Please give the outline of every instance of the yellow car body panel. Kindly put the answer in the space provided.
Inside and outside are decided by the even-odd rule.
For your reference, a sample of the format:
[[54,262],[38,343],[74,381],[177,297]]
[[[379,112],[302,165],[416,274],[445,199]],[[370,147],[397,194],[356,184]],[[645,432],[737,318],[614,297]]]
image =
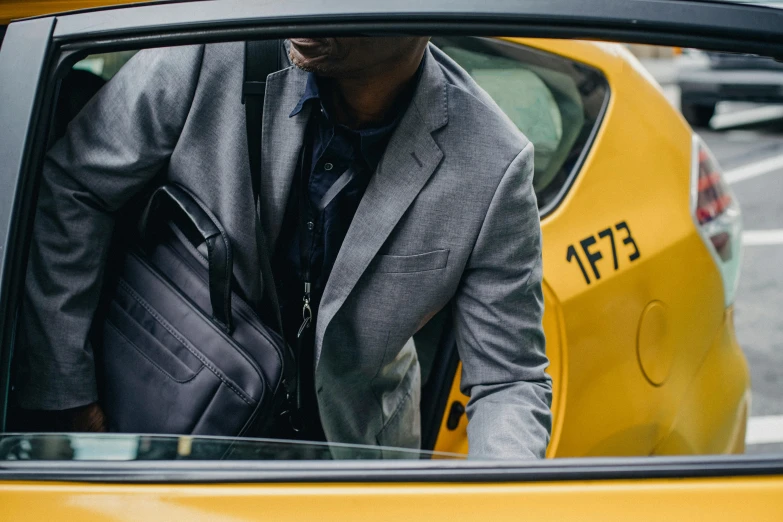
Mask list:
[[736,340],[733,324],[733,310],[728,310],[723,327],[714,340],[696,375],[684,397],[678,413],[667,436],[655,450],[655,454],[665,455],[701,453],[705,454],[744,453],[747,420],[750,398],[750,391],[747,384],[749,378],[746,360]]
[[135,3],[141,3],[140,0],[45,0],[41,1],[37,0],[22,0],[16,1],[12,0],[0,2],[0,25],[8,24],[12,20],[29,17],[38,16],[84,9],[88,9],[115,5]]
[[452,522],[466,517],[497,522],[529,519],[544,522],[627,520],[658,522],[662,520],[709,520],[713,522],[751,520],[755,522],[778,521],[783,517],[783,478],[734,477],[729,479],[688,479],[631,481],[560,482],[520,484],[371,484],[269,485],[99,485],[43,483],[0,483],[0,512],[2,519],[20,522],[54,520],[65,521],[146,522],[185,520],[189,522],[209,521],[308,520],[349,522],[354,520]]
[[[611,97],[597,136],[575,182],[558,207],[542,219],[545,306],[544,323],[554,385],[554,425],[548,453],[549,457],[608,456],[742,452],[750,385],[747,364],[739,349],[725,302],[720,272],[696,227],[691,208],[692,130],[665,98],[659,87],[624,47],[615,44],[558,40],[509,39],[509,41],[569,58],[601,70],[609,82]],[[597,279],[587,262],[584,267],[591,281],[589,285],[576,262],[566,260],[570,245],[580,250],[580,241],[609,228],[614,230],[619,268],[614,269],[609,237],[597,240],[604,257],[596,262],[601,278]],[[444,419],[435,450],[463,452],[467,449],[465,418],[453,432],[446,427]],[[468,402],[455,381],[449,401]],[[615,228],[624,221],[635,244],[624,244],[625,232]],[[717,371],[699,371],[707,363]],[[637,248],[639,259],[628,260]]]

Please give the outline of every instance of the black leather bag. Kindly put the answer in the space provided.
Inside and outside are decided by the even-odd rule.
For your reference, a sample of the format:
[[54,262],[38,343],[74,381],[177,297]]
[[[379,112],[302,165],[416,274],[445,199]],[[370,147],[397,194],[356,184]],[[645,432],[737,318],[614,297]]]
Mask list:
[[298,371],[295,357],[279,334],[282,326],[264,230],[257,210],[261,170],[261,128],[266,76],[282,68],[282,41],[276,40],[246,42],[242,99],[246,110],[251,185],[256,201],[255,227],[261,279],[264,283],[264,305],[277,329],[270,328],[233,289],[231,241],[214,215],[192,192],[180,185],[165,185],[157,188],[148,199],[139,224],[140,239],[130,250],[121,252],[119,267],[108,275],[103,309],[99,312],[93,337],[102,365],[102,403],[111,431],[141,433],[198,434],[233,436],[286,435],[298,424]]
[[190,190],[178,185],[165,185],[154,190],[142,215],[139,226],[140,242],[126,254],[109,290],[101,335],[104,389],[103,403],[111,432],[235,435],[263,435],[273,419],[283,414],[295,376],[287,375],[295,366],[287,346],[279,334],[263,323],[251,306],[232,290],[232,256],[229,238],[211,211]]

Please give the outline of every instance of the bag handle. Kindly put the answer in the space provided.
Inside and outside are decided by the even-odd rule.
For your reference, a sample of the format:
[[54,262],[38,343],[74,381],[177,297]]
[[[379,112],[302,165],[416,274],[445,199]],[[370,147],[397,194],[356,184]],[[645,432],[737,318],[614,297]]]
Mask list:
[[146,242],[153,231],[161,229],[160,224],[169,221],[179,225],[186,237],[196,246],[203,242],[207,248],[207,253],[210,301],[212,309],[212,319],[229,334],[232,330],[231,291],[231,282],[233,266],[232,252],[228,236],[216,217],[192,192],[180,185],[168,184],[157,188],[149,199],[139,222],[139,232],[142,240]]

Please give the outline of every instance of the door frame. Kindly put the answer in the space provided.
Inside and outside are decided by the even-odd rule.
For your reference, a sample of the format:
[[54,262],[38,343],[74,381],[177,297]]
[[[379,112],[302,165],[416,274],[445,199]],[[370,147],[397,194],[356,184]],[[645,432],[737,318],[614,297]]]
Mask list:
[[[21,296],[37,178],[60,70],[88,52],[254,38],[277,38],[286,35],[428,33],[601,39],[746,52],[783,57],[783,10],[687,0],[601,0],[577,2],[570,0],[483,0],[478,12],[474,0],[406,0],[381,6],[362,0],[337,0],[326,5],[318,1],[254,4],[236,0],[206,0],[199,2],[129,6],[11,23],[0,51],[0,94],[6,94],[0,107],[0,120],[7,126],[0,138],[0,157],[12,159],[0,163],[0,245],[6,246],[0,257],[0,347],[13,347],[17,306]],[[783,475],[783,455],[726,457],[716,456],[643,459],[583,459],[488,464],[432,460],[425,463],[304,463],[300,466],[265,463],[164,463],[18,462],[0,464],[0,480],[170,481],[346,481],[532,481],[760,475]],[[2,350],[2,379],[7,383],[10,349]],[[7,396],[2,385],[2,412],[4,418]]]

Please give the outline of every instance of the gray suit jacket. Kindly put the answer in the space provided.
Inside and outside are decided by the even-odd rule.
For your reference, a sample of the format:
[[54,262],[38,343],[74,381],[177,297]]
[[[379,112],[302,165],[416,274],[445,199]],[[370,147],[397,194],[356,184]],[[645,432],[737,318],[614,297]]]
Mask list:
[[[545,371],[540,227],[533,186],[533,146],[459,66],[430,45],[420,83],[373,176],[353,220],[324,292],[316,329],[316,385],[323,426],[329,441],[418,448],[420,444],[420,369],[415,348],[407,340],[443,307],[451,306],[458,348],[463,365],[462,388],[471,398],[467,407],[470,454],[487,458],[544,456],[551,425],[551,383]],[[21,406],[39,409],[65,409],[97,400],[93,359],[87,336],[98,298],[116,212],[165,166],[167,178],[187,186],[210,206],[231,237],[235,253],[235,277],[247,299],[257,299],[261,292],[253,228],[253,201],[249,174],[244,108],[241,102],[243,44],[229,43],[149,50],[138,53],[71,123],[66,136],[52,148],[45,164],[26,284],[20,352],[22,371]],[[309,111],[288,117],[304,90],[306,73],[290,67],[269,76],[264,110],[261,203],[270,246],[276,244]]]

